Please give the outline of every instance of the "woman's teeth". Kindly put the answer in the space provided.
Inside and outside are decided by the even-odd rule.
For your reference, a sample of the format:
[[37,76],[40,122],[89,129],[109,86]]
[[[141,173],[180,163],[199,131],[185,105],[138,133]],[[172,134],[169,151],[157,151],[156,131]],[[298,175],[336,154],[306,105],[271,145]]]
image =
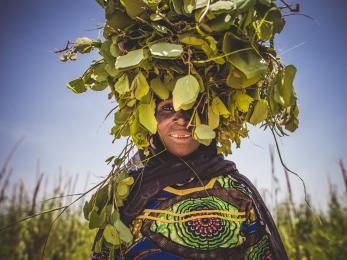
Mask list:
[[176,134],[170,134],[170,136],[177,138],[187,138],[192,136],[189,134],[180,135]]

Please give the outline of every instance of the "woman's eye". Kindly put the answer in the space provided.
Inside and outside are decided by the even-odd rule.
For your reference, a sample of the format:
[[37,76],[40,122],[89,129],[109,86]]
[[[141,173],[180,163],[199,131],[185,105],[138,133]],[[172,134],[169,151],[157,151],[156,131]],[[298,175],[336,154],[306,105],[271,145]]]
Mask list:
[[174,111],[174,109],[172,105],[171,104],[167,104],[163,106],[162,107],[161,109],[165,111],[175,112]]

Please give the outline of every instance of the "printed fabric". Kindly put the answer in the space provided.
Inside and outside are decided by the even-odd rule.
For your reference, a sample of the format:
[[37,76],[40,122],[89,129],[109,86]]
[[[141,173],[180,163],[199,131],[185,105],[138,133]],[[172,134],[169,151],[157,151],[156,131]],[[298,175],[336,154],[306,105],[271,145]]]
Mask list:
[[173,259],[272,259],[272,252],[267,234],[252,199],[252,193],[245,185],[239,182],[231,176],[219,176],[208,180],[201,181],[194,178],[185,184],[169,186],[160,191],[150,202],[142,212],[132,221],[131,228],[135,241],[122,256],[118,254],[118,259],[134,259],[141,260],[164,259],[168,260]]

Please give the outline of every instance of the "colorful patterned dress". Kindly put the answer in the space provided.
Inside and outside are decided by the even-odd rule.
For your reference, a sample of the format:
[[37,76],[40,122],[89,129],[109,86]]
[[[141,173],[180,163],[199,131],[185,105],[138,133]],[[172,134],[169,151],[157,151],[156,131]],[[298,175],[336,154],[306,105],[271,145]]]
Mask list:
[[201,182],[195,178],[191,178],[187,183],[179,185],[169,186],[160,191],[150,202],[142,212],[132,222],[131,229],[135,238],[135,242],[127,250],[123,255],[124,259],[153,260],[158,259],[172,260],[183,259],[272,259],[272,254],[269,243],[268,235],[262,222],[258,215],[252,199],[252,193],[246,186],[230,176],[219,176]]
[[[133,242],[116,253],[116,259],[154,260],[159,259],[169,260],[188,259],[230,259],[234,260],[243,259],[266,259],[287,260],[288,257],[274,222],[259,193],[252,183],[243,175],[239,173],[234,162],[225,160],[223,156],[217,155],[215,150],[208,147],[204,150],[200,148],[184,161],[169,154],[164,153],[154,158],[145,166],[141,165],[128,172],[136,180],[133,188],[124,206],[120,208],[120,216],[123,222],[130,227],[134,237]],[[108,259],[110,255],[110,249],[106,247],[102,248],[101,252],[95,252],[95,244],[101,237],[104,230],[100,229],[94,243],[91,259]]]

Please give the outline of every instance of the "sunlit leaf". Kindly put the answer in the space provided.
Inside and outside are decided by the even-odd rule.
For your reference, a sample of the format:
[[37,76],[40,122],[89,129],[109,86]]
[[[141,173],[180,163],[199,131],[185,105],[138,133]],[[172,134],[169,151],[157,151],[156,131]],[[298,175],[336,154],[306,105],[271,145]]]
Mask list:
[[152,134],[155,134],[157,130],[157,122],[155,116],[155,104],[153,103],[149,104],[141,104],[138,106],[139,116],[139,120],[142,125]]
[[123,95],[128,92],[130,91],[129,82],[129,80],[127,74],[125,73],[118,79],[114,86],[115,90],[121,95]]
[[176,83],[173,92],[173,101],[174,109],[177,111],[181,109],[187,110],[191,108],[193,106],[196,99],[199,93],[200,88],[199,84],[197,80],[194,76],[190,75],[186,75],[186,76],[179,78]]
[[77,78],[79,79],[76,79],[72,81],[70,81],[67,85],[67,87],[73,91],[75,93],[82,93],[86,91],[87,89],[84,82],[81,78]]
[[120,240],[119,233],[115,226],[108,224],[107,224],[103,232],[103,236],[107,242],[113,245],[120,245]]
[[150,86],[152,90],[159,98],[164,100],[169,98],[169,91],[167,87],[164,84],[159,77],[158,77],[151,80],[150,85]]
[[219,114],[216,114],[213,110],[211,106],[209,106],[208,109],[208,125],[212,128],[210,129],[215,129],[219,126],[220,120]]
[[267,118],[268,112],[268,102],[265,100],[260,100],[258,101],[257,101],[249,119],[249,122],[254,125],[255,125],[261,122]]
[[133,240],[133,236],[129,228],[118,218],[115,223],[115,227],[116,229],[119,233],[119,238],[123,241],[127,243],[131,242]]
[[284,74],[282,79],[280,92],[284,102],[284,106],[288,106],[292,105],[295,100],[295,95],[293,85],[293,81],[295,77],[296,71],[296,70],[295,66],[291,65],[287,65],[284,70]]
[[139,64],[144,58],[144,54],[143,49],[137,49],[139,50],[129,51],[126,55],[120,56],[118,56],[116,60],[115,67],[117,69],[124,69],[133,67],[139,65]]
[[207,146],[209,145],[216,136],[215,132],[211,128],[210,126],[204,124],[200,124],[202,125],[197,126],[194,131],[194,137],[201,143]]
[[169,43],[163,42],[159,42],[161,43],[156,43],[150,46],[150,48],[149,48],[152,55],[159,58],[174,58],[178,57],[182,55],[183,51],[182,45]]
[[230,113],[222,101],[219,97],[214,97],[212,101],[212,110],[215,114],[225,116],[225,117],[229,115]]
[[140,101],[142,97],[146,96],[149,91],[150,88],[148,83],[145,77],[141,71],[140,70],[133,80],[131,84],[131,89],[134,90],[134,94],[136,99]]
[[239,111],[243,112],[247,112],[249,109],[249,107],[253,100],[253,98],[248,95],[243,93],[239,91],[237,91],[234,96],[235,104]]

